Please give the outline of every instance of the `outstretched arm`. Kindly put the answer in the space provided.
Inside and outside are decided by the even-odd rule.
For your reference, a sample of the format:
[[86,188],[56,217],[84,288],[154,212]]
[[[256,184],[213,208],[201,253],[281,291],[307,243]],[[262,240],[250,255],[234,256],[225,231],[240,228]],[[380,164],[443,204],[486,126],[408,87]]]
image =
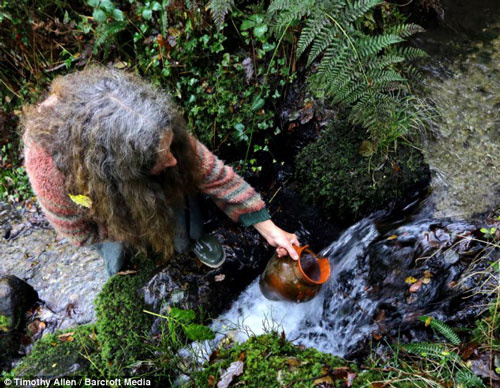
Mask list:
[[272,247],[276,247],[277,254],[281,257],[289,254],[295,261],[299,257],[291,245],[299,245],[299,241],[295,235],[284,231],[275,225],[265,207],[265,203],[260,196],[244,179],[234,172],[233,168],[226,165],[197,140],[192,138],[193,144],[201,160],[202,178],[200,189],[211,197],[219,208],[225,212],[233,221],[240,221],[246,226],[253,225]]

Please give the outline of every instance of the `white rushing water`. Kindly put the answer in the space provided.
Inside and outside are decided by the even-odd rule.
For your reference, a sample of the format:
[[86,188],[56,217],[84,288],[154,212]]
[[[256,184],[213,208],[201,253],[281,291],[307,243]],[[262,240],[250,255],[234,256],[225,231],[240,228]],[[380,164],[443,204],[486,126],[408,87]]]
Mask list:
[[[302,303],[270,301],[262,295],[257,279],[242,293],[229,310],[220,316],[212,325],[212,329],[219,333],[212,346],[219,343],[226,335],[239,342],[245,341],[249,335],[257,335],[274,330],[279,332],[284,331],[288,340],[292,340],[296,344],[300,344],[336,355],[343,355],[375,328],[370,319],[377,305],[366,297],[366,285],[363,278],[359,273],[364,266],[360,266],[359,260],[364,260],[365,248],[379,235],[371,220],[365,219],[354,225],[344,232],[341,237],[319,253],[320,256],[329,257],[332,275],[317,296],[309,302]],[[342,289],[346,282],[337,282],[339,276],[350,278],[348,282],[350,286],[349,290]]]

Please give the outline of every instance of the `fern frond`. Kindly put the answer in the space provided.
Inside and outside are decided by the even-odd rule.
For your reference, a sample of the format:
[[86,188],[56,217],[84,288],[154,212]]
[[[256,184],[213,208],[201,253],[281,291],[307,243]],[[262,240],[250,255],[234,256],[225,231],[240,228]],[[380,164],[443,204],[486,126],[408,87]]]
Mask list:
[[[452,329],[451,327],[447,325],[443,322],[435,318],[427,316],[422,316],[418,319],[423,322],[428,321],[430,326],[445,337],[449,341],[454,345],[460,345],[461,341],[456,333]],[[430,318],[430,321],[427,320]]]
[[377,77],[372,78],[372,81],[374,85],[382,85],[386,83],[395,82],[404,82],[407,80],[403,77],[397,72],[393,70],[384,70],[386,71],[381,71]]
[[123,21],[113,21],[113,22],[99,26],[96,32],[97,37],[94,44],[94,48],[96,49],[102,45],[107,42],[111,42],[115,35],[126,28],[127,23]]
[[410,61],[419,58],[426,57],[427,53],[424,51],[418,48],[412,47],[405,47],[403,48],[397,48],[395,51],[396,54],[404,56],[406,60]]
[[354,2],[347,2],[347,6],[341,18],[342,22],[352,23],[358,19],[371,9],[378,5],[382,4],[384,0],[358,0]]
[[[329,19],[325,16],[319,13],[317,13],[308,19],[301,33],[297,46],[297,57],[299,57],[310,44],[313,40],[317,38],[323,28],[328,28],[327,24],[329,24]],[[329,41],[325,43],[328,45]]]
[[405,61],[405,58],[403,56],[394,54],[384,54],[386,55],[378,56],[374,57],[367,61],[366,66],[368,70],[380,68],[385,68],[392,65]]
[[407,64],[405,67],[404,72],[408,79],[411,80],[416,81],[421,79],[422,77],[420,70],[417,69],[417,68],[410,64]]
[[392,34],[383,34],[385,35],[372,36],[368,36],[360,39],[356,42],[358,54],[359,54],[361,58],[370,56],[379,52],[386,47],[395,44],[402,42],[403,40],[402,38],[396,35]]
[[[302,56],[308,49],[307,66],[321,58],[315,72],[308,78],[309,87],[321,98],[328,98],[335,103],[340,103],[351,109],[349,113],[349,119],[353,124],[361,125],[369,130],[373,139],[379,142],[378,137],[384,137],[384,131],[389,132],[387,143],[393,142],[397,133],[409,128],[408,120],[399,114],[401,99],[409,94],[408,80],[419,75],[412,65],[402,69],[397,64],[426,55],[423,51],[415,48],[400,49],[397,45],[413,34],[423,31],[421,27],[413,23],[400,24],[385,30],[384,34],[368,35],[361,28],[364,16],[374,8],[383,3],[383,0],[272,0],[268,13],[276,27],[276,31],[281,31],[292,23],[301,22],[302,28],[297,47],[297,57]],[[411,110],[414,106],[406,107]],[[404,119],[403,123],[397,122]]]
[[323,53],[328,46],[333,45],[338,46],[341,41],[339,38],[340,31],[335,27],[331,25],[327,25],[318,33],[317,39],[313,42],[308,58],[307,62],[307,66],[310,66],[315,59],[322,53]]
[[385,33],[398,35],[402,37],[403,38],[407,38],[417,33],[420,33],[425,31],[425,29],[418,25],[413,23],[408,23],[410,24],[399,24],[387,29]]
[[208,4],[208,8],[218,30],[221,30],[224,22],[225,17],[230,10],[234,7],[234,0],[210,0]]
[[273,13],[280,11],[286,11],[297,6],[300,2],[297,0],[273,0],[269,6],[267,10],[267,12],[272,14]]
[[486,388],[486,386],[483,382],[481,378],[469,370],[465,368],[460,368],[455,375],[455,379],[457,386],[461,385],[468,388]]
[[282,28],[286,26],[291,22],[295,20],[299,20],[306,16],[310,15],[312,11],[316,8],[314,0],[306,0],[302,1],[298,0],[273,0],[268,8],[267,12],[272,18],[276,18],[278,27]]

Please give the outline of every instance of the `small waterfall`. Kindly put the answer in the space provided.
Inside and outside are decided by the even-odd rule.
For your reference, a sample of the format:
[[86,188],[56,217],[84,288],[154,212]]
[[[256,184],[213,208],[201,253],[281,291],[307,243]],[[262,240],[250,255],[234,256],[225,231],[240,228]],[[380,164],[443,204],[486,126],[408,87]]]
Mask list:
[[230,309],[219,317],[211,328],[219,333],[216,342],[229,333],[236,341],[245,341],[250,334],[258,335],[271,330],[284,331],[288,339],[303,345],[336,355],[343,355],[351,349],[374,328],[371,318],[377,305],[365,296],[368,286],[360,272],[367,269],[364,264],[366,248],[379,235],[371,219],[364,219],[346,230],[339,239],[318,254],[329,258],[332,270],[331,278],[323,287],[320,293],[312,300],[306,303],[278,302],[267,300],[261,293],[257,279],[244,291]]

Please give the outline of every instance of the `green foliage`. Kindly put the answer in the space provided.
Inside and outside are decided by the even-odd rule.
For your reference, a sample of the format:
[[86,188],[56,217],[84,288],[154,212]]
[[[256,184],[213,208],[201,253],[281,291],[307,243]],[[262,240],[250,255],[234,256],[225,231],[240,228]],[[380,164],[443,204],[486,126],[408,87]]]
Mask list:
[[[349,120],[354,124],[363,126],[370,131],[372,141],[385,151],[394,142],[393,133],[397,131],[399,137],[414,127],[423,127],[426,117],[420,109],[421,103],[411,95],[407,76],[399,64],[425,55],[424,51],[414,48],[402,48],[397,46],[411,35],[423,31],[421,27],[411,23],[407,24],[400,20],[392,21],[387,18],[382,21],[384,25],[382,31],[374,31],[373,10],[383,4],[387,11],[389,6],[381,0],[350,1],[350,0],[309,1],[295,0],[276,0],[271,3],[268,11],[273,19],[277,33],[304,19],[297,47],[297,57],[307,53],[307,66],[318,60],[317,66],[308,80],[311,90],[319,97],[344,106],[350,110]],[[415,69],[411,68],[411,77],[416,75]],[[399,20],[397,11],[391,11]]]
[[26,172],[25,166],[15,167],[10,160],[14,159],[14,151],[11,143],[1,146],[0,175],[0,201],[19,202],[33,196],[33,195]]
[[0,332],[6,332],[10,330],[12,326],[12,321],[10,317],[4,315],[0,315]]
[[394,203],[408,201],[408,194],[425,188],[430,177],[422,155],[413,148],[401,143],[396,150],[386,155],[376,153],[374,144],[364,139],[364,133],[338,118],[337,122],[323,130],[320,138],[315,142],[305,147],[296,157],[296,175],[300,185],[300,192],[305,201],[313,203],[326,210],[328,214],[344,221],[351,221],[359,218],[376,209],[382,209]]
[[443,322],[435,318],[428,316],[420,316],[419,320],[426,323],[426,325],[429,325],[439,333],[443,335],[446,339],[454,345],[459,345],[461,342],[457,334],[453,330],[452,328],[447,325]]
[[[281,387],[285,386],[302,387],[310,387],[315,379],[328,375],[328,371],[332,371],[336,368],[344,367],[353,372],[359,371],[357,367],[344,361],[338,357],[321,353],[312,348],[302,349],[283,339],[276,332],[255,337],[251,337],[246,343],[235,343],[230,347],[220,347],[214,360],[204,365],[204,369],[194,372],[188,385],[196,388],[209,387],[211,381],[219,381],[225,369],[233,362],[240,360],[244,362],[243,374],[233,380],[233,384],[248,387]],[[354,380],[354,386],[359,386],[355,384],[364,377]]]
[[[437,380],[454,382],[453,386],[460,386],[473,388],[478,387],[486,387],[482,380],[470,370],[462,360],[459,354],[450,349],[448,345],[431,343],[413,343],[400,345],[406,352],[417,355],[422,358],[417,367],[424,371],[426,375],[431,375]],[[433,370],[432,365],[440,365]]]
[[480,230],[483,235],[485,239],[493,239],[497,230],[497,228],[496,227],[492,227],[490,228],[481,228]]
[[[96,328],[94,324],[80,326],[51,334],[44,335],[41,339],[37,341],[29,355],[23,359],[21,363],[11,372],[11,376],[16,376],[31,377],[42,376],[46,378],[50,378],[63,376],[85,376],[90,374],[99,376],[101,374],[95,367],[92,360],[89,360],[89,355],[95,358],[99,346],[96,340]],[[68,371],[75,365],[81,365],[76,370],[68,375]]]

